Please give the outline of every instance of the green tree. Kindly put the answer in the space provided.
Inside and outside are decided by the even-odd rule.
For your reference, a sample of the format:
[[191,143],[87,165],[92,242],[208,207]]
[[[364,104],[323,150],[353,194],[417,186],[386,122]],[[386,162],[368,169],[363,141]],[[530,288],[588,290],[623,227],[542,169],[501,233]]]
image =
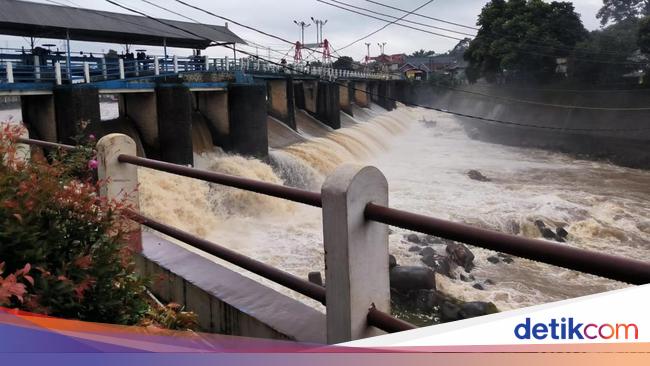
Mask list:
[[609,23],[617,23],[628,20],[636,19],[642,16],[649,15],[650,13],[650,0],[603,0],[603,6],[598,12],[596,17],[600,20],[602,27]]
[[645,54],[650,54],[650,17],[646,17],[641,19],[639,23],[639,27],[637,37],[637,44],[642,52]]
[[352,70],[354,61],[351,57],[347,56],[343,56],[339,58],[333,63],[333,67],[337,69],[350,70]]
[[414,52],[409,56],[416,57],[426,57],[435,55],[435,51],[431,50],[427,51],[423,49],[421,49],[419,50]]
[[478,20],[479,30],[476,37],[472,40],[463,57],[469,62],[467,74],[471,81],[484,76],[489,82],[505,76],[513,80],[530,81],[542,81],[551,79],[555,74],[557,64],[555,59],[569,56],[577,43],[585,39],[588,34],[572,4],[568,2],[555,2],[547,3],[541,0],[492,0],[484,6]]

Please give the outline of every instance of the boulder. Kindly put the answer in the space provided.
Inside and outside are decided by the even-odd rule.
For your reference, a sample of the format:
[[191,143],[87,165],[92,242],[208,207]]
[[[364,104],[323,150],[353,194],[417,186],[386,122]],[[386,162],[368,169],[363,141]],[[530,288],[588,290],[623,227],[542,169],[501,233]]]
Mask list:
[[475,277],[472,275],[471,274],[467,275],[461,273],[460,275],[460,279],[464,282],[471,282],[475,280]]
[[421,240],[419,236],[415,234],[409,234],[405,236],[406,240],[412,243],[419,244],[421,243]]
[[484,282],[485,285],[494,285],[495,283],[494,281],[490,279],[486,279]]
[[491,257],[487,257],[487,261],[491,263],[496,264],[500,262],[500,261],[499,257],[495,256],[489,256]]
[[396,266],[390,270],[390,286],[397,291],[404,292],[426,289],[435,289],[435,272],[429,268],[416,266]]
[[502,253],[498,253],[497,255],[499,259],[503,262],[507,264],[510,264],[514,262],[513,258],[509,255]]
[[478,283],[475,283],[472,287],[478,290],[485,290],[484,286]]
[[452,260],[458,265],[464,268],[468,272],[472,270],[473,266],[473,261],[475,257],[473,253],[463,244],[457,243],[454,243],[447,245],[446,250]]
[[492,180],[487,177],[483,175],[480,171],[476,170],[469,170],[467,173],[467,175],[470,179],[482,182],[489,182]]
[[391,255],[389,255],[389,269],[391,269],[397,266],[398,265],[396,260],[395,256]]
[[460,309],[459,314],[462,319],[466,319],[495,313],[499,312],[497,308],[493,303],[489,302],[473,301],[475,302],[467,302],[460,305]]
[[450,301],[446,301],[441,304],[440,309],[440,315],[441,321],[446,322],[460,320],[460,312],[461,308],[457,305]]
[[449,257],[442,256],[435,254],[430,254],[425,256],[421,259],[423,263],[434,270],[434,271],[450,278],[453,278],[451,271],[451,261]]
[[567,238],[569,234],[564,228],[560,227],[559,226],[556,230],[556,235],[561,238],[564,239],[566,239]]
[[421,247],[416,245],[415,246],[411,246],[408,250],[410,252],[419,252],[421,251]]
[[427,256],[431,255],[435,255],[436,253],[434,249],[430,247],[426,247],[422,249],[419,254],[424,257]]
[[544,222],[540,220],[537,220],[534,222],[543,238],[560,242],[565,242],[564,238],[546,226]]
[[322,277],[321,272],[317,271],[315,272],[311,272],[308,274],[308,278],[309,282],[316,284],[320,286],[323,286],[323,281]]

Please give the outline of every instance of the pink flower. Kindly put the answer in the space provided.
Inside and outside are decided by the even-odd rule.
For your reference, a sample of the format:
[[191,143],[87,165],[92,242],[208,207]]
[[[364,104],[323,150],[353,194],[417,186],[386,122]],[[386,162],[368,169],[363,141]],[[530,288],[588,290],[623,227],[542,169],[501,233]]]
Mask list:
[[98,161],[95,159],[91,159],[93,160],[88,161],[88,167],[90,170],[94,170],[98,168]]
[[96,136],[94,134],[90,134],[88,138],[90,141],[94,141],[96,140]]

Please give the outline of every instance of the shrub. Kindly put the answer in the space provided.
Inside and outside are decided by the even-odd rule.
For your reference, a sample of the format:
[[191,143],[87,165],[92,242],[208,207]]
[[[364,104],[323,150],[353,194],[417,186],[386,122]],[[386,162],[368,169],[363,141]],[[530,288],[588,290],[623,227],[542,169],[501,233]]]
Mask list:
[[46,158],[38,154],[28,157],[16,147],[16,139],[19,134],[18,127],[5,126],[0,133],[0,264],[0,305],[66,318],[121,324],[137,324],[151,310],[144,294],[144,282],[134,274],[133,254],[125,244],[126,224],[120,213],[126,206],[125,202],[109,200],[99,196],[99,188],[104,182],[95,182],[93,142],[69,152],[57,151]]

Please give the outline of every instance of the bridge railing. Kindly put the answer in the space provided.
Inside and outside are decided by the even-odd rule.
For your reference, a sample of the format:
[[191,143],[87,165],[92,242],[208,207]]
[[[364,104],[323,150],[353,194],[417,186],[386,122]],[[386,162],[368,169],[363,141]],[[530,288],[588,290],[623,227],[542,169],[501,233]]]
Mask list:
[[[650,262],[590,251],[540,240],[519,237],[395,209],[387,206],[388,186],[383,174],[375,168],[346,166],[340,168],[327,178],[320,193],[314,192],[167,163],[135,156],[135,142],[123,135],[110,135],[101,139],[98,144],[99,160],[107,164],[100,166],[100,178],[111,177],[113,182],[120,182],[118,186],[108,189],[108,196],[120,197],[126,192],[136,191],[138,166],[245,190],[323,209],[323,227],[326,262],[326,285],[324,289],[301,279],[146,217],[136,212],[130,212],[131,217],[142,224],[231,262],[325,304],[327,308],[328,340],[333,343],[360,338],[373,333],[368,330],[374,327],[390,332],[412,329],[411,325],[388,315],[389,303],[387,225],[394,226],[541,262],[636,285],[650,284]],[[53,144],[31,140],[22,141],[49,148]]]

